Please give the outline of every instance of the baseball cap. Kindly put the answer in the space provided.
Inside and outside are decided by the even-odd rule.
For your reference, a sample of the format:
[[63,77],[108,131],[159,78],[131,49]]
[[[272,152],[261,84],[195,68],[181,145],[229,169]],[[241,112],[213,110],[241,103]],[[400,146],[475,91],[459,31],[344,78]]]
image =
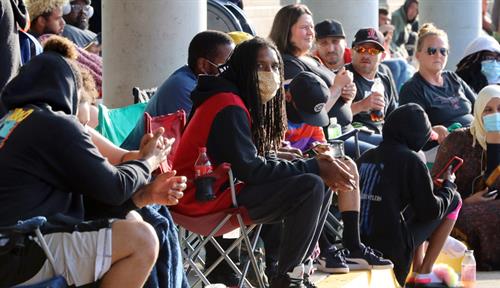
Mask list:
[[345,38],[345,35],[343,27],[341,23],[335,20],[331,19],[328,19],[323,21],[316,24],[315,27],[316,38],[322,38],[330,36],[333,37],[340,37]]
[[372,43],[376,44],[378,49],[379,48],[381,51],[385,51],[383,44],[384,44],[384,37],[380,31],[374,28],[365,28],[358,30],[358,31],[355,35],[354,41],[352,43],[352,47],[354,47],[360,44],[367,43]]
[[297,112],[305,123],[315,126],[326,126],[329,122],[328,114],[325,108],[326,103],[329,97],[330,91],[325,82],[317,75],[311,72],[303,71],[296,76],[290,83],[289,87],[289,91],[294,102]]

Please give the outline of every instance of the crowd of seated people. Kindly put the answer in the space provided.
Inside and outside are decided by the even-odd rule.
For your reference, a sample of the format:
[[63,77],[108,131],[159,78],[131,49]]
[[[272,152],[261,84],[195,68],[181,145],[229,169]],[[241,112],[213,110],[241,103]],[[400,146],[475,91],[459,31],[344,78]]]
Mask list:
[[[231,207],[226,184],[214,187],[217,197],[209,202],[196,201],[193,170],[200,146],[205,148],[214,167],[229,162],[239,184],[237,198],[254,223],[264,224],[262,237],[266,250],[266,271],[270,287],[314,287],[310,280],[312,263],[326,273],[346,273],[351,270],[393,268],[399,285],[443,282],[431,269],[450,233],[475,249],[479,269],[500,269],[497,234],[498,194],[494,194],[498,181],[491,180],[500,161],[499,44],[494,38],[484,35],[471,42],[455,72],[445,70],[450,48],[446,32],[429,23],[421,25],[413,52],[419,65],[412,77],[394,78],[395,64],[413,72],[408,52],[409,39],[418,25],[418,0],[407,1],[389,20],[389,11],[380,11],[380,27],[359,28],[349,49],[341,22],[322,18],[316,25],[306,4],[286,5],[277,12],[268,39],[255,36],[236,44],[225,32],[203,31],[194,36],[189,46],[187,62],[161,84],[145,109],[154,117],[184,109],[190,117],[180,139],[166,139],[161,128],[146,134],[142,117],[122,147],[117,147],[94,129],[97,122],[95,104],[100,95],[102,63],[94,33],[85,25],[92,13],[91,0],[2,1],[2,7],[14,7],[14,13],[4,15],[24,29],[26,18],[31,20],[30,38],[8,48],[12,52],[24,45],[30,52],[24,61],[9,56],[9,63],[21,69],[10,69],[0,88],[0,197],[6,208],[0,212],[0,225],[5,226],[35,216],[46,216],[49,222],[41,229],[67,284],[77,286],[97,283],[103,287],[188,287],[175,226],[169,210],[196,215]],[[0,256],[0,286],[38,283],[55,276],[37,241],[26,236],[22,254],[14,251]],[[345,140],[346,158],[333,158],[324,132],[330,117],[336,117],[344,133],[359,128],[359,142]],[[340,250],[322,231],[334,193],[338,194],[338,204],[344,226]],[[209,281],[235,286],[239,276],[223,262],[210,274]],[[169,152],[174,140],[179,142],[170,172],[152,175]],[[456,176],[447,169],[440,182],[432,181],[454,155],[465,161]],[[420,151],[436,147],[437,155],[431,171]],[[208,245],[206,268],[216,259],[217,249]],[[464,128],[450,133],[448,128],[457,122]],[[224,249],[233,242],[220,238]],[[357,144],[363,156],[354,159]],[[13,37],[18,31],[6,31],[5,37]],[[305,155],[311,149],[316,156]]]

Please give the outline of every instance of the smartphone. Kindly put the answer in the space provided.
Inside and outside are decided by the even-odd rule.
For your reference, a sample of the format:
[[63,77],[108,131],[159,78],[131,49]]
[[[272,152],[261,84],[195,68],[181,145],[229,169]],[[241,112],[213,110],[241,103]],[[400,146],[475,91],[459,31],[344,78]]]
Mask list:
[[495,190],[488,191],[483,194],[482,197],[487,198],[489,198],[498,194],[498,190],[495,189]]
[[464,160],[457,156],[453,156],[443,168],[435,177],[435,178],[439,178],[447,171],[450,166],[452,167],[451,172],[452,174],[456,172],[462,165]]
[[439,173],[435,175],[434,179],[434,183],[440,187],[443,181],[444,180],[440,177],[449,169],[447,168],[452,167],[451,169],[451,173],[453,174],[461,167],[463,163],[463,159],[457,156],[453,156],[448,162]]

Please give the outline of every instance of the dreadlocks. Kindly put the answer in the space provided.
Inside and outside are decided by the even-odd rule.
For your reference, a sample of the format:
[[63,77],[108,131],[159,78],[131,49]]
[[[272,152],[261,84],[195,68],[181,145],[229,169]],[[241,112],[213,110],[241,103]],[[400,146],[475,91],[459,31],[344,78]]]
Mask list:
[[456,73],[473,89],[476,94],[484,87],[488,85],[487,79],[481,72],[481,61],[483,60],[484,54],[488,53],[488,51],[480,51],[469,55],[464,58],[457,64],[457,68]]
[[222,73],[222,77],[236,84],[239,90],[239,94],[249,111],[251,116],[251,128],[253,141],[258,150],[258,154],[262,156],[271,151],[279,148],[283,139],[286,128],[286,115],[284,103],[284,91],[282,85],[274,98],[265,104],[262,104],[259,92],[257,70],[258,72],[257,61],[258,54],[261,48],[269,48],[275,51],[278,57],[279,64],[280,68],[281,82],[283,82],[283,62],[277,48],[270,42],[260,37],[256,37],[252,39],[244,42],[236,47],[232,55],[228,61],[226,70]]

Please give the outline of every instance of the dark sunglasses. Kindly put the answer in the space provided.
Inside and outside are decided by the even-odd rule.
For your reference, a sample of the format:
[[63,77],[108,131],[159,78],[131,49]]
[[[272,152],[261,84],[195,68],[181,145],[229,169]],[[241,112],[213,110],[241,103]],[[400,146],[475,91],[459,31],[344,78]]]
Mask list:
[[366,48],[361,46],[357,46],[353,48],[356,52],[362,54],[367,53],[372,56],[380,54],[382,51],[376,48]]
[[442,56],[447,56],[448,52],[448,49],[443,47],[438,49],[439,48],[432,47],[428,47],[427,50],[427,54],[430,55],[435,55],[438,50]]

